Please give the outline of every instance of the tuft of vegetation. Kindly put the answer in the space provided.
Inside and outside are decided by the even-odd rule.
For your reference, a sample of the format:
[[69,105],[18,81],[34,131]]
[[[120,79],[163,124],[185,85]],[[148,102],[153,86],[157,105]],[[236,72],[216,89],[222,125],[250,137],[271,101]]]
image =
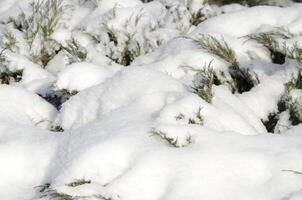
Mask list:
[[226,81],[231,84],[229,85],[232,87],[232,91],[235,92],[242,93],[248,91],[250,91],[253,87],[259,83],[259,80],[256,74],[248,69],[242,68],[240,66],[235,53],[230,47],[224,39],[219,40],[213,36],[209,35],[202,35],[196,39],[189,38],[191,39],[208,52],[217,56],[231,64],[230,65],[229,68],[229,73],[232,79],[232,81]]
[[203,125],[204,121],[203,116],[202,118],[201,111],[203,109],[199,108],[194,117],[195,118],[190,117],[188,123],[190,124]]
[[152,135],[153,136],[157,136],[162,139],[166,141],[168,144],[176,148],[185,147],[191,144],[193,141],[191,136],[187,136],[186,141],[186,143],[184,144],[180,144],[178,140],[178,138],[169,137],[166,133],[156,129],[157,128],[152,128],[150,132]]
[[223,38],[222,37],[221,41],[214,37],[215,36],[207,35],[201,35],[197,38],[192,40],[195,42],[202,48],[209,52],[210,53],[216,55],[229,63],[233,66],[237,68],[239,68],[239,64],[237,60],[235,52],[234,52]]
[[266,120],[261,119],[263,120],[261,120],[264,125],[266,128],[267,132],[272,133],[274,133],[275,129],[276,126],[279,120],[279,115],[280,113],[273,112],[272,114],[271,112]]
[[87,49],[84,48],[78,41],[73,38],[71,40],[67,41],[67,42],[66,46],[61,47],[66,51],[73,61],[74,62],[82,62],[86,60],[87,58]]
[[14,27],[23,33],[28,43],[30,49],[30,53],[33,61],[34,62],[45,67],[50,60],[60,51],[61,46],[55,41],[51,37],[52,34],[56,29],[58,27],[59,21],[63,13],[63,5],[61,0],[35,0],[31,5],[31,13],[27,15],[28,14],[23,13],[15,18],[10,20],[14,25]]
[[302,69],[299,69],[296,76],[292,75],[292,77],[285,85],[285,87],[286,91],[290,91],[294,89],[298,89],[302,90]]
[[267,127],[268,132],[274,133],[275,126],[276,126],[279,120],[279,115],[283,112],[288,111],[289,115],[289,120],[292,126],[295,126],[302,123],[302,104],[301,100],[293,97],[291,93],[294,90],[302,91],[302,70],[300,69],[299,69],[296,75],[292,75],[291,79],[286,83],[284,85],[285,91],[278,103],[278,111],[270,114],[267,120],[262,120],[263,124]]
[[261,44],[269,50],[271,54],[272,62],[276,64],[284,64],[285,62],[285,57],[296,60],[297,62],[301,64],[302,62],[302,48],[296,43],[295,43],[290,47],[287,46],[286,42],[281,43],[277,40],[278,38],[284,40],[290,39],[299,35],[296,35],[292,33],[287,29],[282,27],[280,27],[275,30],[270,32],[265,32],[254,34],[247,36],[250,39],[254,40],[260,44]]
[[221,82],[218,78],[217,74],[216,73],[211,66],[211,63],[209,63],[208,66],[200,70],[197,70],[196,79],[193,83],[193,88],[192,86],[194,93],[195,93],[203,99],[209,103],[211,103],[212,102],[213,94],[212,88],[215,83],[215,85],[219,85],[222,83]]

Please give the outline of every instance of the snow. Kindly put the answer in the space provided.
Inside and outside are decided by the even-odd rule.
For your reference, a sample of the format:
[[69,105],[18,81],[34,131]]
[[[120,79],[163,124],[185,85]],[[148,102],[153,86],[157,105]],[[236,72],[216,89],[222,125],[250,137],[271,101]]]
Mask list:
[[99,66],[89,63],[82,62],[80,63],[74,63],[66,67],[65,69],[58,73],[57,78],[55,85],[57,89],[62,90],[64,89],[70,91],[80,91],[93,86],[99,84],[103,82],[114,74],[115,70],[109,67],[103,66],[104,67]]
[[[302,90],[297,86],[287,91],[284,85],[296,77],[300,63],[287,57],[281,65],[272,63],[270,52],[262,45],[245,37],[250,34],[273,31],[282,26],[294,34],[292,38],[277,38],[288,43],[289,47],[301,44],[302,6],[289,1],[283,2],[289,7],[265,6],[248,7],[237,4],[221,6],[203,4],[203,0],[184,1],[180,0],[157,0],[147,3],[136,0],[84,1],[71,0],[65,1],[64,14],[48,38],[59,47],[45,66],[33,59],[33,53],[39,53],[40,40],[34,45],[28,43],[22,28],[3,22],[0,29],[1,46],[10,41],[3,35],[8,31],[13,34],[17,43],[3,51],[5,62],[1,60],[0,73],[5,69],[11,72],[22,71],[22,80],[0,84],[0,199],[11,200],[60,200],[59,195],[67,195],[69,199],[156,200],[302,200],[302,124],[292,125],[290,109],[280,110],[280,100],[285,94],[301,104]],[[230,64],[221,57],[201,48],[193,39],[207,33],[219,39],[223,38],[234,52],[242,69],[255,72],[259,81],[251,90],[240,93],[232,91],[226,81],[233,81],[229,72]],[[225,83],[211,86],[213,98],[209,101],[194,93],[193,87],[199,73],[208,69],[209,64],[218,75],[225,74]],[[28,12],[28,1],[12,1],[2,0],[0,4],[0,14],[6,21],[11,16],[15,17],[22,10]],[[87,53],[87,59],[72,59],[63,48],[70,39],[75,39]],[[200,10],[204,10],[207,19],[196,26],[191,24],[190,18]],[[271,114],[276,114],[278,118],[271,134],[265,125]],[[118,59],[128,53],[134,58],[126,67]],[[80,180],[87,182],[74,187],[69,184]],[[107,32],[105,25],[112,29],[114,36]],[[61,98],[58,107],[51,104]]]

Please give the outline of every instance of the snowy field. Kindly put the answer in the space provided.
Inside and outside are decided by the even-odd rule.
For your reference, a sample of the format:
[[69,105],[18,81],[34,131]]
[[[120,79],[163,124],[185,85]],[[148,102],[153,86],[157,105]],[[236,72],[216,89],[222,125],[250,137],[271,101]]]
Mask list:
[[39,0],[0,0],[0,200],[302,200],[302,4],[288,0],[257,1],[267,5],[235,4],[221,5],[219,1],[189,0],[157,0],[143,2],[139,0]]

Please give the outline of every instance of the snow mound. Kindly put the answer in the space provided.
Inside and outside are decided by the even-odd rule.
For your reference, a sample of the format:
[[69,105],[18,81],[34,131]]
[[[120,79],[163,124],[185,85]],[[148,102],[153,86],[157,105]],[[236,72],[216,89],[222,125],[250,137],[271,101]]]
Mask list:
[[114,70],[113,66],[111,69],[110,66],[106,67],[98,66],[90,63],[82,62],[80,63],[75,63],[68,66],[65,69],[58,73],[58,77],[55,86],[60,90],[64,89],[70,91],[80,91],[92,86],[97,85],[103,82],[108,78],[112,76],[116,70]]
[[29,125],[36,126],[43,128],[49,128],[57,114],[57,110],[51,105],[43,99],[37,95],[31,93],[22,88],[18,87],[9,86],[1,85],[0,88],[0,107],[1,111],[0,116],[1,121],[12,122],[19,124]]

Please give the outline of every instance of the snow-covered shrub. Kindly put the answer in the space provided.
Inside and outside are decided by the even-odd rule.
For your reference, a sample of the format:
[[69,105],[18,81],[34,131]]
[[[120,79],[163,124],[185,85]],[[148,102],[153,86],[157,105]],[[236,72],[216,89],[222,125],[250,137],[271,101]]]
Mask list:
[[63,49],[67,52],[69,57],[70,57],[72,63],[73,62],[82,62],[86,60],[87,58],[87,49],[84,48],[76,39],[72,38],[73,39],[69,40],[66,42],[67,44],[62,46]]
[[188,0],[174,1],[170,1],[160,0],[165,6],[168,10],[166,18],[166,26],[172,27],[184,33],[188,32],[191,28],[193,26],[191,25],[196,26],[200,23],[208,18],[213,14],[211,9],[207,2],[203,0]]
[[[297,73],[291,77],[291,78],[285,85],[285,91],[278,103],[278,111],[270,113],[267,120],[262,120],[263,124],[267,127],[268,132],[274,133],[278,133],[282,132],[281,129],[288,129],[292,126],[295,126],[302,123],[302,71],[300,68]],[[281,127],[285,125],[287,127]]]
[[58,26],[59,22],[64,10],[63,5],[61,0],[38,0],[32,2],[30,12],[24,12],[19,15],[15,18],[11,18],[10,20],[6,22],[7,24],[12,23],[14,26],[14,28],[22,32],[28,44],[27,44],[30,50],[31,59],[36,63],[45,66],[54,56],[60,49],[60,45],[56,41],[51,38],[51,36],[54,32]]
[[248,91],[252,88],[259,83],[259,81],[256,74],[248,69],[240,67],[240,66],[235,53],[223,38],[219,40],[213,36],[209,35],[201,35],[197,38],[196,38],[191,39],[195,42],[202,48],[208,52],[217,56],[231,64],[229,67],[229,73],[232,79],[232,81],[227,81],[232,89],[233,93],[234,92],[242,93]]
[[24,16],[28,27],[25,28],[24,32],[29,43],[30,48],[30,52],[32,56],[33,61],[44,66],[49,62],[60,49],[60,45],[56,41],[51,38],[51,36],[54,32],[58,26],[59,20],[63,13],[63,6],[61,0],[39,0],[32,3],[32,13],[28,16]]
[[98,23],[100,26],[91,30],[87,31],[97,45],[97,49],[109,58],[119,64],[126,66],[130,65],[135,58],[146,53],[151,52],[155,48],[162,44],[163,40],[160,35],[153,35],[160,26],[161,16],[156,16],[160,19],[154,19],[147,10],[141,7],[136,7],[132,9],[128,10],[122,8],[114,7],[102,17]]

